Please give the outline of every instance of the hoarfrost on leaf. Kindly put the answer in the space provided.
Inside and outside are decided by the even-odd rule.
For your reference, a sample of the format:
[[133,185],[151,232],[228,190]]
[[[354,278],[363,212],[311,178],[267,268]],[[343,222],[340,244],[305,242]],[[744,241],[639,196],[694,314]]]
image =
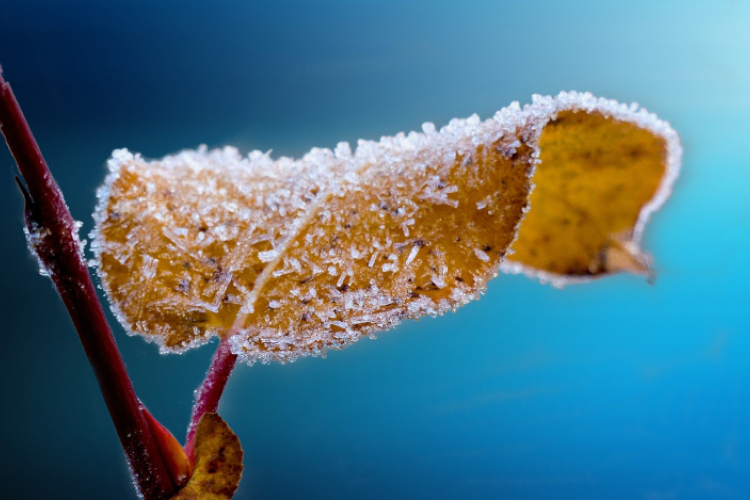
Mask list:
[[[124,150],[115,151],[108,164],[110,172],[100,191],[93,245],[103,285],[119,318],[131,332],[158,342],[164,352],[179,352],[206,342],[213,336],[230,336],[231,349],[249,364],[288,361],[344,347],[360,338],[397,325],[402,319],[441,314],[461,306],[485,291],[487,280],[495,276],[526,212],[544,129],[567,109],[625,121],[666,139],[669,166],[674,163],[675,147],[667,125],[639,113],[637,119],[608,111],[612,101],[591,101],[586,94],[562,94],[556,98],[535,98],[535,103],[522,109],[515,103],[483,122],[475,115],[466,120],[455,119],[439,130],[427,122],[420,133],[399,134],[376,142],[360,140],[354,153],[345,142],[334,150],[314,149],[299,160],[273,159],[257,150],[243,158],[233,147],[210,151],[205,147],[149,162]],[[619,254],[613,250],[603,257],[626,268],[630,237],[641,233],[642,211],[634,232],[620,234]],[[676,173],[660,186],[656,199],[662,202]],[[520,239],[514,247],[526,248]],[[651,199],[650,211],[659,204]]]

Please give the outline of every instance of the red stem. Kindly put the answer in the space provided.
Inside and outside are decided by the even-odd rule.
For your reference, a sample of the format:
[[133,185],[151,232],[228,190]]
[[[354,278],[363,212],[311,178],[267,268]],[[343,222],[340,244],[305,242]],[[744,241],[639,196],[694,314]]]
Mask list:
[[48,270],[51,278],[71,317],[95,374],[139,490],[147,500],[162,500],[171,496],[176,489],[142,411],[143,407],[136,395],[97,296],[82,254],[77,236],[78,229],[66,205],[61,192],[50,172],[11,89],[0,74],[0,127],[10,150],[26,183],[28,192],[19,181],[26,203],[25,212],[27,229],[33,237],[30,241],[43,267]]
[[197,389],[191,418],[186,439],[185,450],[191,462],[193,461],[194,441],[196,429],[201,417],[208,412],[216,412],[221,397],[237,360],[237,355],[231,352],[228,340],[230,336],[225,336],[220,342],[212,358],[210,366],[202,385]]

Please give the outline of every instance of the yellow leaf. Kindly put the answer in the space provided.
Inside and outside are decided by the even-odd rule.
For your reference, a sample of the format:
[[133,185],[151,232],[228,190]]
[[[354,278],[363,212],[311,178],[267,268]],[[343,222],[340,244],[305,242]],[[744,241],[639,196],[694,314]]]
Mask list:
[[201,418],[196,429],[194,459],[194,471],[187,484],[170,500],[227,500],[231,499],[239,484],[243,469],[243,452],[238,438],[229,427],[224,420],[215,413],[206,413]]
[[668,196],[679,169],[681,150],[678,135],[668,124],[634,106],[625,106],[614,101],[573,94],[562,94],[555,99],[537,97],[533,107],[544,111],[537,114],[542,131],[539,139],[540,163],[534,176],[535,187],[529,200],[532,208],[519,229],[519,235],[502,269],[506,271],[525,273],[559,285],[622,271],[651,274],[650,259],[639,246],[643,229],[651,213],[660,207]]
[[403,318],[442,313],[470,301],[496,272],[526,207],[534,161],[534,148],[521,142],[520,111],[517,106],[483,123],[476,117],[455,121],[439,132],[428,123],[423,134],[398,135],[375,143],[361,140],[354,156],[343,143],[336,151],[314,150],[297,162],[284,158],[274,161],[256,151],[243,160],[234,149],[188,152],[149,163],[124,151],[115,152],[97,216],[98,228],[95,243],[103,284],[125,326],[160,343],[165,350],[178,351],[205,341],[210,335],[233,335],[233,349],[248,362],[295,359],[298,355],[321,354],[331,347],[342,347],[367,334],[390,328]]
[[[556,98],[539,99],[522,110],[516,102],[483,123],[475,116],[465,120],[455,120],[438,132],[432,124],[423,125],[424,133],[401,134],[376,142],[360,141],[354,155],[345,142],[334,150],[315,149],[297,162],[283,157],[275,161],[257,151],[242,159],[234,149],[188,151],[150,163],[124,150],[116,151],[109,163],[110,173],[100,193],[94,246],[102,282],[122,323],[131,331],[159,343],[164,351],[178,352],[206,341],[213,335],[231,336],[232,350],[248,363],[291,360],[345,346],[365,335],[390,328],[403,319],[450,311],[476,297],[497,271],[528,207],[530,180],[541,149],[542,161],[563,165],[563,176],[546,175],[553,186],[573,170],[564,158],[569,147],[609,134],[611,117],[621,118],[606,106],[621,106],[586,94],[562,94]],[[547,244],[543,252],[561,253],[542,257],[554,263],[580,260],[576,250],[566,253],[578,236],[546,225],[561,221],[541,215],[535,221],[532,210],[530,235],[540,234]],[[607,259],[600,268],[629,267],[634,233],[624,234],[617,223],[602,228],[609,250],[598,249],[597,257]],[[539,243],[533,237],[528,245],[523,231],[515,249],[520,257],[508,270],[518,272],[568,273],[569,267],[544,268],[546,261],[523,261]],[[556,192],[537,181],[553,198],[532,201],[555,216],[561,210]],[[664,141],[645,139],[644,164],[664,148]],[[667,126],[650,115],[638,115],[636,130]],[[594,181],[562,189],[573,200],[580,189],[600,189]],[[599,194],[590,192],[582,199],[597,202]],[[594,111],[584,119],[576,113],[566,111]],[[640,207],[648,198],[626,204]],[[607,117],[599,124],[596,112]],[[609,155],[618,157],[622,148]]]

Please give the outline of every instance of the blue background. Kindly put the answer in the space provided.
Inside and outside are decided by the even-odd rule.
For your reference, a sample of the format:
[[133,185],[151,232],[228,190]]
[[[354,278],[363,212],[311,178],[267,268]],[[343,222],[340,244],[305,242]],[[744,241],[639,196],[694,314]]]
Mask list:
[[[178,2],[5,0],[0,7],[0,60],[75,217],[90,231],[95,189],[104,178],[104,162],[114,148],[126,147],[153,158],[204,143],[299,156],[313,146],[332,147],[340,140],[374,139],[478,112],[484,119],[512,101],[572,89],[641,104],[670,122],[684,139],[684,168],[672,198],[647,228],[644,244],[655,256],[659,280],[652,286],[639,277],[621,276],[559,291],[517,276],[499,276],[483,299],[444,317],[406,323],[375,341],[364,340],[325,359],[308,359],[286,366],[237,367],[220,410],[244,443],[246,471],[236,499],[298,499],[468,498],[473,499],[729,499],[750,497],[750,319],[748,295],[750,243],[750,4],[742,1],[607,2],[349,1]],[[22,235],[21,200],[12,181],[14,165],[8,152],[0,147],[1,296],[3,325],[0,342],[0,498],[135,499],[117,438],[70,321],[47,279],[39,277]],[[188,422],[193,390],[202,379],[213,348],[208,347],[179,356],[159,356],[154,347],[114,327],[139,395],[158,418],[181,437]]]

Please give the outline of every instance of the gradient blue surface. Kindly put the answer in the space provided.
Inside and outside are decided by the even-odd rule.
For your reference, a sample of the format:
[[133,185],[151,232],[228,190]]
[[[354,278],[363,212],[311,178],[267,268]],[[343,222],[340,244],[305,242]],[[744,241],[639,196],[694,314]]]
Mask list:
[[[413,322],[322,359],[309,359],[285,366],[238,367],[220,409],[244,443],[247,469],[237,499],[455,499],[738,499],[750,497],[750,265],[750,129],[750,4],[740,1],[682,2],[408,2],[280,1],[246,2],[27,1],[0,5],[0,59],[74,214],[90,230],[95,188],[104,180],[104,162],[113,148],[126,147],[152,158],[205,143],[298,156],[313,146],[332,147],[340,140],[373,139],[476,113],[485,118],[514,100],[529,102],[532,94],[574,89],[645,106],[667,120],[681,134],[685,150],[683,171],[672,198],[647,228],[644,244],[656,258],[657,283],[626,275],[560,291],[514,276],[499,276],[482,300],[444,317]],[[5,322],[0,340],[0,498],[134,499],[125,463],[96,384],[69,321],[48,280],[38,276],[21,233],[21,202],[12,180],[14,165],[8,152],[0,148],[0,225],[3,231],[0,301]],[[115,331],[138,392],[152,412],[180,437],[187,423],[194,389],[202,379],[212,348],[164,358],[140,339],[126,337],[119,325]]]

